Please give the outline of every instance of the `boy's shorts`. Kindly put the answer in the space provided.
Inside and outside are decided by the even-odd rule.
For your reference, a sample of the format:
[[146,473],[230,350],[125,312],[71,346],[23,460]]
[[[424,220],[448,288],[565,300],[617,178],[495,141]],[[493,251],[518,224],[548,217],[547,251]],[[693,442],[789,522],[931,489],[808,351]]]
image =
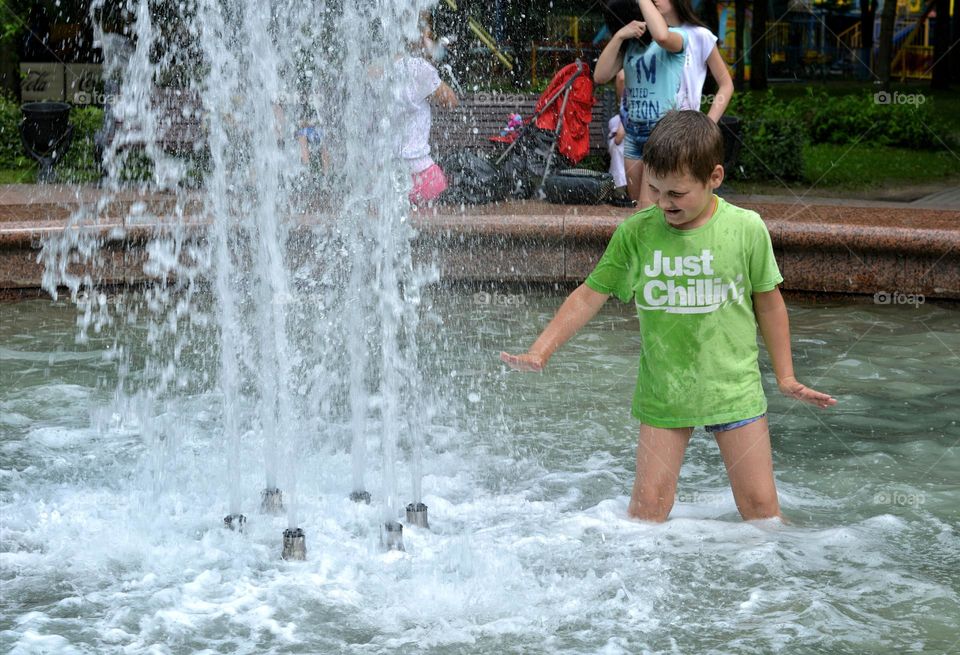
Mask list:
[[436,163],[421,172],[412,174],[413,187],[409,195],[410,202],[415,205],[421,205],[437,198],[448,186],[447,180],[442,170]]
[[755,417],[729,423],[709,425],[704,426],[706,431],[711,433],[722,432],[738,428],[757,421],[764,417],[765,413]]

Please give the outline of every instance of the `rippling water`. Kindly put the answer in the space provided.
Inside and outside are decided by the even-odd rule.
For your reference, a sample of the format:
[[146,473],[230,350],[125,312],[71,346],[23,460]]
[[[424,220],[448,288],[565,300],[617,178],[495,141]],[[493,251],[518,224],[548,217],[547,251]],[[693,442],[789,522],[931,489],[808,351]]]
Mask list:
[[[527,346],[561,301],[561,296],[449,290],[431,293],[420,352],[429,384],[446,391],[448,405],[426,418],[423,497],[430,509],[431,530],[405,529],[405,554],[379,549],[380,508],[352,503],[348,425],[317,425],[301,460],[300,509],[308,547],[308,561],[288,564],[279,558],[284,519],[255,514],[262,477],[259,444],[251,443],[241,467],[248,527],[242,536],[219,527],[227,509],[220,398],[211,388],[191,387],[151,413],[127,411],[129,400],[118,393],[118,360],[107,337],[77,345],[74,308],[37,301],[3,305],[0,315],[0,490],[2,513],[0,645],[5,652],[116,653],[588,653],[949,652],[960,648],[960,474],[957,363],[960,346],[960,311],[951,306],[791,305],[797,377],[839,398],[837,407],[823,412],[779,398],[764,359],[777,478],[788,524],[740,522],[714,441],[699,429],[690,443],[671,520],[657,527],[625,520],[637,426],[628,413],[639,341],[630,308],[612,303],[537,376],[507,372],[496,353]],[[216,371],[199,350],[191,365]],[[370,425],[369,450],[377,451],[378,426]]]

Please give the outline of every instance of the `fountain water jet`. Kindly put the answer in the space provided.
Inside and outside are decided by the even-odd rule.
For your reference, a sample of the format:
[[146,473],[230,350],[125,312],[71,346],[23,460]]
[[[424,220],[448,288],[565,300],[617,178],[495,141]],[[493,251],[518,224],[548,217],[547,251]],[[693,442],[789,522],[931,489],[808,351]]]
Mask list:
[[393,521],[387,521],[381,525],[380,543],[383,548],[388,551],[392,550],[405,551],[402,535],[403,527],[399,522]]
[[429,529],[428,516],[428,506],[420,502],[408,504],[406,508],[406,519],[409,524],[414,525],[420,528]]
[[[306,448],[337,446],[326,426],[349,424],[353,501],[369,503],[367,437],[379,432],[383,530],[393,536],[401,511],[397,487],[397,465],[409,452],[413,458],[414,505],[421,504],[423,402],[416,339],[421,287],[437,279],[434,270],[418,271],[412,263],[408,172],[399,160],[382,154],[399,151],[396,77],[388,72],[418,33],[417,14],[427,4],[371,0],[358,3],[231,0],[191,0],[165,19],[148,0],[131,1],[133,53],[125,63],[107,62],[122,80],[113,109],[118,132],[103,155],[108,174],[102,199],[70,220],[73,227],[95,226],[106,213],[113,195],[128,191],[121,183],[127,144],[143,143],[154,174],[141,190],[167,193],[174,201],[162,209],[139,208],[136,220],[156,228],[146,239],[147,270],[155,279],[139,297],[126,292],[139,306],[112,305],[97,286],[111,261],[100,253],[105,242],[95,231],[69,230],[44,244],[45,288],[66,285],[83,313],[82,328],[121,326],[141,307],[147,314],[150,350],[142,377],[131,375],[132,396],[142,400],[138,423],[147,426],[187,387],[216,399],[223,464],[219,469],[227,507],[224,526],[243,530],[243,485],[250,485],[249,452],[262,452],[261,512],[287,515],[287,531],[304,537],[297,515],[296,481]],[[195,97],[207,138],[196,148],[205,160],[202,188],[189,194],[182,186],[187,165],[159,146],[166,117],[155,104],[157,80],[180,79],[184,99]],[[326,189],[315,203],[305,197],[293,134],[309,111],[333,138],[328,147],[351,183]],[[152,446],[159,484],[170,485],[178,448],[157,439]],[[315,307],[302,303],[303,288],[312,284],[323,299]],[[209,325],[204,344],[190,344],[191,327]],[[371,23],[383,32],[376,43],[367,38]],[[83,276],[73,272],[75,261],[88,266]],[[124,307],[127,316],[111,317],[113,307]],[[136,373],[136,361],[119,362]],[[312,213],[298,223],[303,208]]]
[[306,554],[305,535],[303,530],[299,528],[288,528],[283,533],[283,545],[281,557],[285,560],[302,561],[306,559]]

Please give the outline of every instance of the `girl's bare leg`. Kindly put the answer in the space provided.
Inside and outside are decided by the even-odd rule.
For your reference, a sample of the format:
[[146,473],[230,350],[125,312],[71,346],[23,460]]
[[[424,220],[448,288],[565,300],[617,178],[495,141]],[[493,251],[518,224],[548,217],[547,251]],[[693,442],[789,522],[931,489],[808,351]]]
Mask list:
[[641,424],[636,457],[636,476],[627,513],[632,518],[649,521],[664,522],[673,506],[679,473],[687,444],[693,428],[658,428]]
[[643,203],[645,196],[643,192],[643,164],[642,160],[625,158],[624,163],[627,180],[627,189],[629,197],[637,202],[637,209],[649,206],[650,202]]

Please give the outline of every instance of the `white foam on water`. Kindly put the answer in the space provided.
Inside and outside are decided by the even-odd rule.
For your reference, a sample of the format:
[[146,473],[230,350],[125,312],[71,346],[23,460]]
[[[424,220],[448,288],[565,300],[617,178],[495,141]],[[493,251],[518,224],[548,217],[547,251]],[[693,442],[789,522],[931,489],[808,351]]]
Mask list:
[[[405,553],[380,550],[379,465],[367,472],[374,505],[349,502],[351,464],[343,424],[320,425],[302,453],[299,500],[308,560],[288,563],[279,558],[285,519],[257,513],[263,470],[247,458],[240,462],[241,506],[249,521],[242,535],[221,528],[227,509],[217,394],[187,394],[155,412],[129,412],[122,421],[89,409],[98,396],[91,388],[54,382],[35,391],[46,400],[72,397],[60,419],[18,428],[4,450],[0,566],[5,597],[14,599],[0,618],[0,647],[13,652],[238,652],[415,652],[710,653],[947,651],[960,631],[957,568],[960,544],[951,513],[957,497],[948,485],[950,445],[937,440],[884,441],[849,426],[846,444],[824,439],[804,442],[810,457],[780,456],[777,485],[788,521],[740,522],[715,444],[698,430],[688,450],[671,519],[657,526],[626,518],[636,431],[600,416],[530,417],[525,404],[489,420],[431,425],[424,458],[423,501],[429,506],[431,529],[404,528]],[[804,414],[781,421],[778,438],[788,446],[808,436]],[[377,425],[371,420],[368,446],[376,450]],[[407,480],[409,463],[399,462],[398,480]],[[940,459],[932,482],[921,475]],[[167,441],[142,442],[148,430]],[[924,493],[924,503],[896,504]],[[875,499],[880,493],[891,494],[886,506]],[[17,389],[0,398],[7,408]],[[835,457],[818,452],[832,446]]]

